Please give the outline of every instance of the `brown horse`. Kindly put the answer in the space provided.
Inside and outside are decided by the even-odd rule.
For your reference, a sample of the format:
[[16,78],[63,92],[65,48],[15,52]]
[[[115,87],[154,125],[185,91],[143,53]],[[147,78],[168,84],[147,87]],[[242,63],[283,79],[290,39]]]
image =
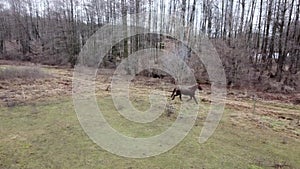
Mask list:
[[178,87],[174,88],[174,89],[171,96],[173,101],[175,98],[175,97],[179,95],[181,102],[182,100],[181,96],[183,95],[187,95],[190,96],[190,99],[186,100],[189,101],[193,98],[196,103],[198,104],[198,103],[195,97],[195,92],[198,88],[198,90],[202,90],[202,86],[201,88],[200,84],[197,84],[188,88],[180,88]]

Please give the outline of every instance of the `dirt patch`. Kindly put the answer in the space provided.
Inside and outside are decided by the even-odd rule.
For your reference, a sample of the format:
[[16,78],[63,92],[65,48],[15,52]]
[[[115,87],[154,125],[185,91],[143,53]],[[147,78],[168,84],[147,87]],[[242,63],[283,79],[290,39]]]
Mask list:
[[273,130],[282,132],[291,137],[300,138],[300,112],[299,114],[300,107],[289,103],[280,103],[279,105],[277,101],[272,102],[268,101],[240,100],[234,100],[228,99],[226,102],[227,109],[228,108],[235,110],[230,117],[230,119],[234,125],[244,126],[248,123],[253,124],[248,126],[254,126],[257,128],[267,128]]

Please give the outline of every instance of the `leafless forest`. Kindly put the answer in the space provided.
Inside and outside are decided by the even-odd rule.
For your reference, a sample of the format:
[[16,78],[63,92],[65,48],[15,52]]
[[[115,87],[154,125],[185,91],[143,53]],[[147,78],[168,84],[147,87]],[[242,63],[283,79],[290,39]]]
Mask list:
[[[18,169],[33,168],[125,168],[129,169],[144,168],[199,168],[286,169],[299,168],[300,164],[300,8],[300,0],[0,0],[0,168]],[[107,37],[114,35],[121,37],[111,44]],[[184,137],[173,145],[173,141],[182,133],[186,133]],[[204,143],[200,142],[202,133],[210,138]],[[145,144],[138,146],[136,140],[145,140]],[[214,67],[207,66],[205,58],[212,63]],[[217,63],[214,58],[217,52],[220,59]],[[106,145],[102,146],[95,141],[102,140]],[[222,97],[226,85],[226,100]],[[131,33],[139,29],[143,30],[136,34]],[[177,96],[172,100],[172,90]],[[93,39],[99,32],[104,34]],[[82,124],[88,124],[90,131]],[[84,61],[84,66],[76,66]],[[205,127],[212,130],[205,132]],[[157,142],[150,141],[159,138]],[[161,69],[160,65],[167,65]],[[94,121],[101,117],[101,121]],[[112,28],[107,31],[103,28]]]
[[[81,49],[92,34],[107,23],[117,23],[117,19],[128,14],[135,14],[145,12],[149,12],[149,23],[153,20],[159,20],[163,14],[171,17],[164,20],[166,31],[171,33],[176,25],[172,23],[171,16],[176,15],[181,17],[182,25],[195,36],[203,33],[211,39],[223,61],[229,87],[246,88],[255,88],[265,92],[280,92],[289,93],[300,90],[299,82],[300,60],[300,29],[299,12],[300,0],[220,0],[216,1],[210,0],[171,0],[167,1],[159,0],[155,1],[149,0],[33,0],[0,0],[0,7],[0,55],[0,59],[26,61],[50,65],[74,66]],[[164,39],[149,35],[140,35],[123,40],[121,44],[115,46],[106,59],[105,67],[115,67],[119,59],[125,58],[130,54],[142,48],[153,47],[160,47]],[[205,75],[205,70],[201,69],[197,76]],[[122,24],[127,25],[130,21],[123,18]],[[158,24],[151,26],[155,29],[159,28]],[[197,70],[197,65],[193,67]]]

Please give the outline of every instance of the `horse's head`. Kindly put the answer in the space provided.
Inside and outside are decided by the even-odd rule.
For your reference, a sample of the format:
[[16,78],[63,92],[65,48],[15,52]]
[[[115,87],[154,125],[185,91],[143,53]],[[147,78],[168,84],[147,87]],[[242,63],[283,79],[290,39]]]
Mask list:
[[201,88],[200,84],[197,84],[189,88],[190,89],[194,91],[198,89],[198,90],[202,90],[202,86]]
[[197,86],[198,90],[203,90],[201,86],[200,85],[199,83]]

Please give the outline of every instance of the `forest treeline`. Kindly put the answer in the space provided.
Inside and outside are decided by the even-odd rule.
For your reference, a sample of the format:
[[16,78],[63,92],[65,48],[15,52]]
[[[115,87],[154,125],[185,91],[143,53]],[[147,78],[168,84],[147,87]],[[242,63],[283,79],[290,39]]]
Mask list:
[[[250,86],[254,87],[263,85],[266,91],[275,89],[289,91],[300,90],[299,82],[300,70],[300,41],[299,0],[180,0],[83,0],[1,0],[0,5],[0,53],[2,59],[22,60],[54,65],[60,65],[75,64],[79,53],[89,37],[102,26],[108,23],[117,24],[120,17],[129,14],[135,14],[145,12],[149,13],[149,24],[156,20],[161,21],[148,27],[155,29],[164,28],[166,32],[171,34],[175,29],[176,24],[172,24],[172,15],[180,16],[182,26],[186,27],[191,36],[198,36],[202,33],[209,37],[219,53],[224,65],[229,86]],[[162,41],[148,35],[143,37],[137,36],[123,40],[111,53],[110,58],[112,62],[125,57],[141,48],[152,47],[162,47],[156,44]],[[131,20],[123,18],[122,24],[126,26]],[[145,44],[141,41],[151,41]],[[159,23],[167,25],[162,27]]]

